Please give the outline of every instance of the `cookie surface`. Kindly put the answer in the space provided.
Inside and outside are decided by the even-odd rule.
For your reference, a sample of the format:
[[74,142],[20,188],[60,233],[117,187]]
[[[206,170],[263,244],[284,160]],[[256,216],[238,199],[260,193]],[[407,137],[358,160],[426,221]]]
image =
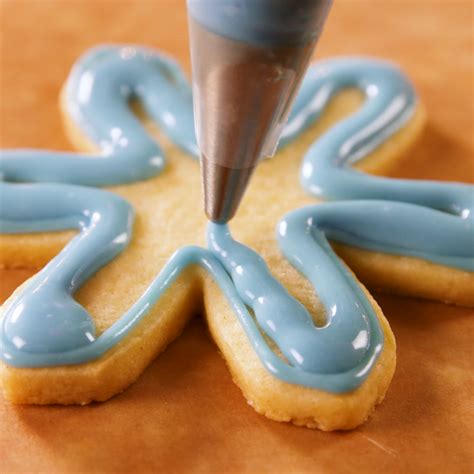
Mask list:
[[[376,403],[382,398],[394,370],[394,341],[389,328],[374,301],[370,299],[384,332],[384,348],[373,370],[365,382],[356,390],[340,395],[288,384],[278,380],[262,367],[226,300],[211,279],[201,272],[190,269],[173,284],[131,334],[102,359],[77,366],[34,369],[3,367],[4,392],[15,401],[41,403],[83,403],[95,399],[105,399],[121,390],[136,378],[152,358],[181,331],[188,318],[201,306],[204,294],[204,306],[210,328],[240,387],[257,410],[272,418],[328,429],[353,427],[363,421]],[[127,250],[91,278],[77,294],[77,299],[93,316],[98,335],[111,326],[136,301],[176,248],[189,243],[202,244],[206,224],[201,217],[198,165],[160,137],[169,164],[159,177],[138,183],[112,188],[131,202],[136,212],[133,240]],[[267,262],[273,274],[300,301],[310,310],[319,325],[324,321],[324,312],[311,287],[281,255],[272,236],[273,230],[284,213],[314,201],[297,184],[301,155],[318,134],[336,120],[354,110],[360,103],[360,93],[343,91],[329,104],[324,116],[293,144],[283,149],[275,159],[261,164],[243,204],[240,214],[232,226],[238,239],[257,251]],[[372,173],[378,171],[376,164],[380,163],[380,171],[414,139],[420,127],[421,111],[399,132],[391,137],[384,147],[363,160]],[[46,244],[39,247],[45,250],[16,263],[40,265],[71,236],[62,233],[38,236]],[[12,256],[17,245],[39,245],[36,234],[2,239]],[[88,146],[79,130],[70,127],[76,145]],[[49,392],[44,391],[47,381]]]

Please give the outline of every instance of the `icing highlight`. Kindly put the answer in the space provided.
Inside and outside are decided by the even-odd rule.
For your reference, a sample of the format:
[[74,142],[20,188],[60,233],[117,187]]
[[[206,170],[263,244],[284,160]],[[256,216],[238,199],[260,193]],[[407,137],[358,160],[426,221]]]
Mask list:
[[[291,212],[278,226],[278,240],[284,254],[311,282],[326,308],[327,325],[316,327],[307,311],[270,274],[263,260],[252,250],[233,240],[226,226],[209,225],[208,233],[209,250],[189,246],[177,251],[139,300],[115,323],[96,339],[92,319],[73,299],[74,292],[93,273],[123,250],[132,236],[132,210],[125,201],[109,192],[64,184],[0,184],[8,205],[0,208],[1,231],[11,233],[80,228],[80,232],[65,249],[28,283],[25,289],[4,308],[0,328],[1,358],[11,366],[38,367],[81,363],[98,358],[128,334],[185,267],[196,264],[208,271],[223,291],[266,369],[282,380],[334,392],[344,392],[358,387],[370,372],[382,348],[383,336],[374,310],[356,281],[332,250],[326,238],[386,253],[414,256],[458,268],[474,270],[472,235],[473,186],[458,184],[397,180],[370,176],[350,168],[410,120],[416,105],[416,96],[409,81],[392,65],[367,59],[338,59],[321,62],[309,69],[281,140],[286,144],[317,119],[329,101],[340,89],[357,86],[367,96],[363,108],[331,129],[309,148],[302,166],[302,185],[312,194],[357,201],[319,204]],[[66,87],[68,110],[79,126],[103,152],[97,156],[43,152],[5,151],[0,154],[0,170],[6,181],[51,181],[95,186],[142,180],[158,173],[164,165],[162,152],[128,108],[128,102],[135,97],[178,146],[196,155],[190,89],[175,63],[147,49],[108,47],[92,50],[74,67]],[[46,324],[44,320],[49,311],[47,301],[60,301],[64,307]],[[267,344],[261,330],[276,343],[285,358],[279,358]],[[58,342],[57,330],[66,335]]]

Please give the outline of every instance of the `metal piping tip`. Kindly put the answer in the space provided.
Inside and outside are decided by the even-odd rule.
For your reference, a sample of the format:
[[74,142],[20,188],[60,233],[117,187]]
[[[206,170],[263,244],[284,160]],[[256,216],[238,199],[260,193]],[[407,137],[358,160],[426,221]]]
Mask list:
[[226,167],[210,161],[203,157],[201,160],[201,167],[204,195],[205,212],[208,218],[215,223],[222,224],[226,223],[235,215],[247,186],[255,167],[236,169]]

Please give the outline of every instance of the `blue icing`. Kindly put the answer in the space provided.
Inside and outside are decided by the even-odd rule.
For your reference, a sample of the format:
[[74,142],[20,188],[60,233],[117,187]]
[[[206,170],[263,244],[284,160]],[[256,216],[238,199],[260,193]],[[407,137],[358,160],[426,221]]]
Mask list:
[[282,139],[287,140],[295,137],[301,129],[310,124],[321,112],[332,96],[343,88],[357,86],[365,95],[365,102],[360,110],[334,127],[313,144],[305,155],[301,172],[301,181],[304,188],[314,195],[337,199],[377,199],[412,203],[463,216],[469,216],[474,208],[474,194],[472,185],[385,178],[364,174],[349,167],[365,157],[405,124],[411,116],[416,105],[416,95],[409,82],[399,70],[388,63],[376,62],[366,59],[345,58],[323,61],[309,71]]
[[[464,219],[433,209],[412,204],[377,200],[358,200],[345,202],[330,202],[323,205],[309,206],[291,213],[287,218],[301,214],[314,221],[315,225],[324,229],[324,233],[329,239],[357,247],[391,254],[411,256],[470,271],[474,271],[474,244],[472,219]],[[284,218],[280,224],[285,223]]]
[[93,154],[86,154],[29,150],[5,150],[0,154],[2,179],[13,182],[59,182],[92,186],[101,186],[132,182],[152,177],[160,173],[165,164],[162,149],[145,130],[142,124],[130,110],[129,104],[132,99],[138,100],[150,117],[154,120],[173,142],[185,151],[195,156],[199,155],[195,139],[192,105],[191,89],[180,68],[173,60],[146,48],[103,46],[89,51],[73,68],[65,87],[65,102],[68,113],[78,127],[100,151]]
[[[209,30],[219,35],[258,46],[285,46],[306,43],[312,41],[319,35],[332,2],[332,0],[298,0],[298,8],[295,8],[295,3],[287,0],[228,0],[224,2],[217,0],[187,0],[187,7],[190,17]],[[212,10],[212,15],[208,14]]]
[[292,366],[309,373],[330,374],[350,372],[356,367],[361,370],[380,348],[383,337],[375,315],[360,287],[333,252],[322,232],[313,235],[307,232],[305,223],[290,218],[283,226],[286,230],[280,233],[280,245],[285,256],[310,280],[328,311],[325,327],[316,327],[305,307],[293,298],[281,284],[271,276],[262,258],[249,248],[233,240],[226,227],[210,223],[208,233],[209,248],[219,259],[231,277],[237,291],[244,303],[251,308],[260,327],[276,344]]
[[[382,347],[382,334],[372,308],[357,284],[349,275],[327,244],[323,252],[330,254],[323,267],[334,274],[335,281],[344,285],[348,278],[356,296],[349,304],[361,304],[362,313],[355,308],[347,315],[343,309],[331,312],[331,323],[322,328],[316,328],[305,308],[290,296],[278,282],[271,277],[263,260],[253,251],[232,239],[226,226],[210,224],[208,234],[210,250],[191,246],[183,247],[176,252],[144,293],[122,317],[96,339],[92,321],[71,295],[83,280],[75,282],[73,273],[61,266],[66,250],[62,252],[31,280],[25,290],[4,309],[5,315],[2,322],[1,358],[10,365],[21,367],[38,367],[76,364],[96,359],[126,337],[185,269],[192,265],[198,265],[208,272],[224,293],[265,367],[282,380],[336,392],[344,392],[355,388],[366,378]],[[127,242],[131,234],[131,216],[129,208],[119,209],[124,202],[117,198],[119,206],[115,212],[116,226],[102,225],[80,217],[76,220],[82,232],[70,242],[69,247],[88,240],[88,246],[100,231],[105,240],[108,232],[109,242],[104,241],[81,267],[83,272],[89,274],[97,269],[95,258],[100,255],[101,265],[111,259]],[[291,364],[287,364],[274,353],[261,334],[259,326],[278,343]],[[58,184],[38,185],[40,193],[61,199],[64,191]],[[107,202],[107,196],[97,196],[98,191],[87,188],[77,188],[86,202],[90,199]],[[36,185],[27,189],[11,191],[28,196],[27,200],[37,198]],[[86,207],[75,201],[70,203],[70,212],[82,216]],[[259,324],[255,322],[246,305],[253,309]],[[39,303],[40,312],[30,310],[34,303]],[[228,273],[237,261],[239,266],[233,274]],[[320,357],[323,349],[329,351],[329,357]],[[344,293],[351,301],[351,292],[348,288]],[[254,293],[254,299],[248,296],[249,287]],[[286,339],[282,331],[292,333]],[[59,284],[48,285],[49,279]],[[80,315],[76,311],[76,306],[82,309]],[[307,274],[313,278],[314,269]],[[293,314],[298,319],[292,323]],[[311,248],[318,248],[314,241]],[[113,244],[118,240],[121,246]],[[59,322],[55,315],[61,315]]]
[[12,341],[16,348],[27,354],[58,353],[74,348],[90,344],[95,338],[94,324],[87,311],[72,298],[73,293],[94,273],[124,249],[130,240],[133,218],[133,211],[129,203],[117,195],[105,191],[72,185],[53,184],[15,185],[3,183],[1,190],[2,199],[9,204],[2,207],[1,230],[13,233],[57,230],[67,228],[80,230],[79,235],[70,241],[60,254],[49,262],[33,279],[29,281],[12,306],[6,309],[2,329],[2,344],[6,340]]
[[[96,156],[46,152],[4,151],[1,155],[0,170],[6,181],[45,181],[69,184],[0,184],[3,204],[0,208],[0,227],[6,233],[33,232],[75,228],[81,231],[5,308],[0,327],[1,358],[10,365],[33,367],[75,364],[97,359],[125,337],[185,268],[197,264],[206,270],[221,288],[266,369],[284,381],[335,392],[351,391],[364,381],[382,348],[383,335],[376,316],[362,289],[331,249],[326,238],[360,247],[394,254],[414,256],[461,269],[474,270],[472,235],[473,186],[379,178],[350,169],[350,165],[362,159],[410,119],[417,101],[411,85],[393,65],[367,59],[338,59],[321,62],[308,71],[281,141],[288,143],[317,119],[331,98],[343,88],[358,86],[367,96],[362,109],[338,124],[313,144],[305,156],[302,171],[302,184],[309,192],[352,201],[320,204],[294,211],[283,218],[278,227],[278,239],[284,255],[310,280],[326,309],[327,324],[316,328],[309,314],[269,272],[263,260],[249,248],[233,240],[226,226],[210,225],[208,231],[209,250],[190,246],[178,250],[136,303],[98,338],[92,320],[83,307],[73,300],[74,292],[96,271],[124,249],[131,238],[132,210],[125,200],[109,192],[70,184],[103,185],[144,179],[160,172],[164,162],[160,147],[151,139],[127,107],[131,97],[138,98],[151,117],[177,145],[196,156],[189,86],[174,62],[147,49],[110,47],[93,49],[74,67],[66,88],[68,111],[85,134],[103,151]],[[275,342],[285,359],[275,354],[262,334]]]

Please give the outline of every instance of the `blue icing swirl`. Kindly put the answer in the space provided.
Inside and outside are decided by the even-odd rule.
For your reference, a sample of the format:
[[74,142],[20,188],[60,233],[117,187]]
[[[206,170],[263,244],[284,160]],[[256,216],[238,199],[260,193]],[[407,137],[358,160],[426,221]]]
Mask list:
[[[106,264],[125,248],[131,237],[133,211],[123,199],[109,192],[71,184],[94,186],[134,181],[156,175],[164,165],[163,153],[130,111],[127,103],[135,97],[172,140],[183,149],[196,156],[190,89],[175,62],[144,48],[109,46],[93,49],[75,65],[66,87],[67,109],[77,124],[102,152],[96,156],[36,151],[3,151],[0,158],[0,170],[5,181],[47,181],[51,184],[0,184],[4,204],[0,209],[0,227],[5,233],[33,232],[75,228],[81,231],[4,309],[0,329],[1,359],[12,366],[35,367],[75,364],[93,360],[103,355],[128,334],[185,268],[197,264],[207,271],[222,290],[266,369],[284,381],[334,392],[350,391],[360,385],[370,372],[383,346],[383,334],[373,309],[359,285],[331,249],[327,239],[382,252],[413,256],[461,269],[474,270],[474,250],[472,244],[473,186],[389,179],[370,176],[350,168],[403,126],[412,116],[417,101],[410,82],[392,65],[368,59],[353,58],[324,61],[310,68],[295,103],[281,142],[288,143],[318,118],[329,101],[341,89],[356,86],[364,92],[367,99],[360,110],[331,129],[311,146],[302,166],[302,185],[311,193],[351,201],[320,204],[299,209],[282,218],[278,227],[279,244],[285,256],[310,280],[326,309],[327,321],[324,327],[316,327],[306,309],[271,275],[262,259],[251,249],[233,240],[226,226],[210,225],[208,231],[208,250],[196,247],[179,248],[139,300],[115,323],[97,338],[91,317],[73,298],[74,292],[101,266]],[[283,359],[272,350],[263,333],[280,349]]]
[[349,167],[361,160],[403,126],[412,115],[416,104],[416,95],[407,78],[397,69],[388,63],[376,62],[365,59],[348,58],[327,60],[310,69],[283,137],[287,141],[317,117],[331,97],[342,89],[355,86],[365,94],[365,102],[360,110],[334,127],[311,146],[304,158],[301,174],[301,183],[313,195],[336,199],[377,199],[416,204],[458,215],[469,216],[474,208],[474,196],[473,187],[467,184],[393,179],[368,175]]
[[86,154],[30,150],[4,150],[1,154],[1,172],[4,180],[15,182],[58,182],[94,186],[101,186],[132,182],[153,177],[160,173],[165,163],[162,149],[156,141],[147,133],[142,124],[130,109],[130,101],[138,100],[148,115],[157,123],[170,139],[182,149],[195,157],[199,156],[194,131],[191,89],[179,66],[171,59],[146,48],[102,46],[91,50],[73,67],[65,88],[65,104],[69,115],[85,135],[101,151],[94,154]]
[[123,250],[130,240],[133,218],[133,210],[127,201],[109,192],[77,186],[56,184],[33,184],[15,185],[4,183],[1,190],[2,197],[8,204],[2,212],[1,226],[12,232],[31,232],[75,228],[81,231],[79,235],[70,241],[63,251],[29,282],[11,308],[7,309],[2,328],[2,340],[12,341],[16,348],[28,354],[59,353],[86,345],[95,340],[95,325],[86,310],[73,299],[72,295],[89,277]]

